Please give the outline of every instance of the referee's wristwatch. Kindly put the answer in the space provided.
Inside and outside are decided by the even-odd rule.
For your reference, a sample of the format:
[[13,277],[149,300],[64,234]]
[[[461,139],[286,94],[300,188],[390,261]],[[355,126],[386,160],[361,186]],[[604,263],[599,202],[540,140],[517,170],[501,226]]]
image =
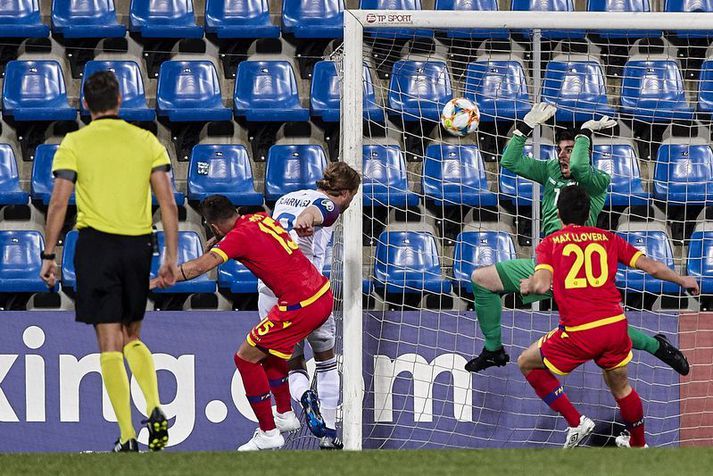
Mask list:
[[47,254],[43,249],[40,254],[41,260],[53,260],[56,258],[56,254],[55,253],[51,253]]

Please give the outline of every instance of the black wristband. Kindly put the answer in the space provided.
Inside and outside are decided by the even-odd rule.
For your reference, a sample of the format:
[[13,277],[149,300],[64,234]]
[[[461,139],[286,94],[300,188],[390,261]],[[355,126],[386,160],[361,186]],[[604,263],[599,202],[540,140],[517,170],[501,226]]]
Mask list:
[[592,140],[593,131],[587,128],[583,128],[581,129],[580,129],[577,135],[582,135],[587,137],[590,141],[591,144]]
[[43,249],[40,254],[41,260],[54,260],[56,257],[56,253],[46,254]]
[[529,126],[523,121],[517,121],[516,124],[516,129],[520,132],[526,137],[530,136],[533,130],[534,129]]
[[184,269],[183,271],[183,266],[182,264],[179,268],[183,277],[184,281],[187,281],[188,279],[185,274]]

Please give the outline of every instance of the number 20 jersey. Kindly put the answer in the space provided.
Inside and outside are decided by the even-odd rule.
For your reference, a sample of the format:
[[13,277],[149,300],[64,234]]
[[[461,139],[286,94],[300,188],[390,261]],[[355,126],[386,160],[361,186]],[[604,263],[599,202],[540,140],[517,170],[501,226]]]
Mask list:
[[536,270],[547,269],[553,273],[553,292],[560,314],[560,324],[567,326],[576,326],[623,314],[621,296],[615,284],[618,262],[633,268],[642,253],[616,234],[594,227],[569,225],[545,238],[536,248],[537,260]]

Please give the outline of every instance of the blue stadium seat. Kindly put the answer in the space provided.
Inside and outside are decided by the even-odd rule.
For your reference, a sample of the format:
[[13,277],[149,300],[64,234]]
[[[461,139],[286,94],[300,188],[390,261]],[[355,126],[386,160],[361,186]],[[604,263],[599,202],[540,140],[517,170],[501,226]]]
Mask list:
[[[501,167],[499,178],[499,191],[501,196],[501,200],[511,202],[516,206],[532,206],[533,186],[533,182],[529,180],[519,177],[509,170]],[[548,160],[557,159],[556,147],[552,145],[541,145],[540,152],[540,160]],[[533,146],[529,144],[523,148],[523,155],[533,157]]]
[[489,190],[486,178],[484,165],[479,148],[474,145],[430,144],[426,149],[423,166],[422,190],[428,200],[432,200],[436,207],[453,206],[492,207],[497,206],[497,195]]
[[[312,116],[321,118],[325,122],[340,122],[340,85],[334,61],[319,61],[314,67],[311,85],[310,106]],[[365,63],[363,70],[363,112],[365,120],[382,123],[385,121],[384,112],[377,102],[371,72]]]
[[180,122],[228,121],[232,120],[232,113],[229,108],[223,106],[219,80],[217,72],[212,62],[199,60],[200,61],[166,61],[161,64],[157,90],[157,110],[159,116],[167,116],[171,122]]
[[[621,236],[633,246],[641,251],[647,256],[665,263],[669,268],[674,269],[673,251],[671,243],[666,233],[660,230],[644,230],[640,231],[617,232]],[[662,281],[652,277],[641,271],[619,264],[615,279],[617,287],[626,291],[646,292],[657,294],[679,294],[680,289],[676,284],[666,281]]]
[[694,231],[690,238],[688,247],[687,266],[687,274],[698,278],[700,288],[702,294],[713,294],[713,231]]
[[[573,0],[511,0],[511,11],[543,11],[566,12],[575,11]],[[583,39],[586,35],[586,30],[542,30],[542,38],[551,40],[570,39]],[[526,30],[521,32],[522,34],[531,35],[531,30]]]
[[54,60],[42,60],[40,61],[9,61],[6,66],[3,88],[3,115],[12,117],[17,121],[39,121],[76,120],[77,111],[69,106],[63,73],[59,63]]
[[[148,108],[144,88],[143,78],[139,65],[133,61],[89,61],[85,65],[80,92],[82,101],[84,81],[93,74],[100,71],[111,71],[117,76],[122,96],[122,102],[119,116],[126,121],[149,122],[155,120],[156,115],[155,110]],[[85,108],[80,100],[80,115],[87,116],[91,113]]]
[[304,122],[309,120],[309,110],[301,106],[296,78],[291,64],[286,61],[242,61],[238,67],[234,95],[235,115],[239,117],[245,117],[248,122]]
[[593,157],[592,162],[595,167],[608,173],[612,179],[606,201],[606,206],[622,207],[636,205],[646,205],[650,197],[643,189],[638,160],[631,144],[624,143],[608,145],[599,144],[593,146]]
[[401,208],[418,205],[419,199],[417,195],[409,190],[407,178],[407,171],[404,157],[399,145],[363,145],[363,193],[364,207],[382,207],[389,206]]
[[190,201],[200,201],[210,195],[217,194],[225,195],[234,205],[258,206],[263,204],[263,195],[255,191],[253,173],[246,148],[242,145],[217,144],[213,145],[199,144],[193,148],[190,161],[187,181],[188,197]]
[[118,23],[114,0],[72,1],[56,1],[52,1],[52,26],[54,34],[60,34],[66,38],[123,38],[126,33],[126,28]]
[[408,294],[421,293],[425,291],[435,293],[450,293],[452,288],[450,282],[442,276],[439,254],[434,236],[430,233],[414,231],[387,231],[381,233],[377,242],[375,256],[373,286],[379,290],[384,290],[388,293],[403,293]]
[[40,252],[44,249],[44,239],[39,231],[0,231],[0,255],[2,259],[0,263],[0,293],[33,293],[50,291],[47,286],[39,277],[41,266]]
[[274,145],[269,149],[265,175],[265,199],[269,202],[275,201],[284,194],[297,190],[308,189],[316,189],[316,181],[321,179],[327,164],[325,152],[320,145]]
[[326,38],[343,38],[343,20],[344,0],[293,0],[282,2],[282,32],[291,34],[297,38],[313,39]]
[[50,28],[41,22],[41,13],[39,4],[39,0],[16,0],[0,2],[0,38],[43,38],[49,36]]
[[637,120],[649,122],[666,122],[677,119],[684,120],[693,120],[693,110],[686,100],[684,82],[677,61],[673,60],[629,60],[624,67],[621,100],[621,113],[631,115]]
[[205,11],[205,33],[214,33],[218,38],[229,39],[245,38],[249,39],[258,38],[280,38],[280,27],[272,24],[270,17],[269,0],[251,0],[247,1],[231,0],[207,0]]
[[[170,182],[175,201],[178,206],[182,206],[184,203],[186,198],[184,193],[180,192],[176,189],[174,173],[173,167],[169,172]],[[159,206],[158,200],[152,190],[152,206]]]
[[[360,0],[360,9],[367,10],[422,10],[421,0]],[[422,38],[429,38],[433,36],[433,30],[421,29],[404,30],[398,29],[388,29],[370,30],[366,29],[365,34],[373,38],[392,39],[397,38],[401,39]]]
[[[587,5],[587,10],[591,12],[651,12],[651,8],[649,0],[588,0]],[[594,30],[590,32],[598,35],[604,38],[608,38],[612,39],[617,38],[657,38],[662,35],[662,31],[658,30],[635,30]]]
[[388,97],[389,112],[400,115],[405,122],[415,122],[427,120],[436,122],[440,120],[440,114],[443,107],[453,96],[450,74],[444,61],[420,61],[400,60],[393,65]]
[[468,293],[473,293],[471,278],[472,272],[477,268],[493,265],[497,263],[517,258],[515,246],[512,238],[509,233],[502,231],[464,231],[457,236],[454,250],[453,273],[456,286]]
[[67,288],[71,290],[76,290],[76,274],[75,270],[74,259],[78,234],[78,230],[72,230],[65,235],[62,254],[61,277],[61,284],[63,289]]
[[699,85],[699,92],[697,106],[697,110],[703,117],[703,119],[710,119],[713,115],[713,60],[710,59],[703,62],[701,69]]
[[608,104],[605,77],[601,65],[596,61],[550,61],[546,68],[543,87],[543,101],[557,105],[556,120],[566,122],[581,122],[592,119],[596,116],[615,116],[615,110]]
[[[40,202],[45,205],[49,205],[54,183],[54,178],[51,171],[53,159],[59,145],[55,144],[41,144],[36,149],[32,172],[31,187],[31,197],[33,201]],[[75,204],[75,194],[73,193],[70,198],[69,202],[70,206]]]
[[[678,12],[713,13],[713,0],[665,0],[664,5],[664,12]],[[709,29],[705,30],[680,30],[674,32],[676,36],[683,38],[709,38],[713,37],[713,30]]]
[[130,11],[130,31],[139,33],[143,38],[203,38],[203,27],[196,24],[192,0],[176,0],[166,1],[144,0],[132,0]]
[[21,189],[19,179],[17,163],[14,152],[11,146],[7,144],[0,144],[0,206],[9,205],[23,205],[28,203],[29,198],[29,194]]
[[530,110],[531,106],[525,73],[522,63],[518,61],[498,60],[474,61],[467,66],[464,90],[465,97],[476,102],[480,111],[482,123],[494,122],[495,118],[513,120],[522,118]]
[[218,267],[218,287],[222,289],[228,289],[235,294],[250,294],[257,293],[258,281],[254,274],[240,262],[234,260],[230,260]]
[[[436,0],[435,7],[436,10],[458,11],[498,11],[499,9],[497,0]],[[509,32],[505,29],[446,29],[446,37],[451,38],[484,39],[488,38],[497,39],[509,39]]]
[[663,144],[658,149],[654,178],[654,193],[656,198],[669,202],[669,206],[674,206],[710,204],[713,199],[713,151],[709,145]]
[[[162,294],[171,294],[214,293],[216,290],[216,281],[209,278],[208,274],[205,274],[188,281],[179,282],[167,289],[154,289],[152,292]],[[178,236],[178,254],[177,261],[179,265],[190,260],[200,257],[203,253],[203,247],[199,235],[193,231],[179,231]],[[163,231],[157,232],[157,242],[160,252],[160,256],[154,255],[152,259],[150,277],[152,279],[156,277],[165,252],[165,236]]]

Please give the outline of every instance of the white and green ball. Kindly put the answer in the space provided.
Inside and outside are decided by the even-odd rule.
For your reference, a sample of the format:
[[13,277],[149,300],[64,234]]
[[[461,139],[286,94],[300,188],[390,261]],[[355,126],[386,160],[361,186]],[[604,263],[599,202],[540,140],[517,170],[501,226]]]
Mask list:
[[463,137],[473,132],[478,128],[480,120],[480,113],[476,104],[468,99],[462,98],[453,98],[444,107],[441,114],[441,123],[444,129],[453,135]]

